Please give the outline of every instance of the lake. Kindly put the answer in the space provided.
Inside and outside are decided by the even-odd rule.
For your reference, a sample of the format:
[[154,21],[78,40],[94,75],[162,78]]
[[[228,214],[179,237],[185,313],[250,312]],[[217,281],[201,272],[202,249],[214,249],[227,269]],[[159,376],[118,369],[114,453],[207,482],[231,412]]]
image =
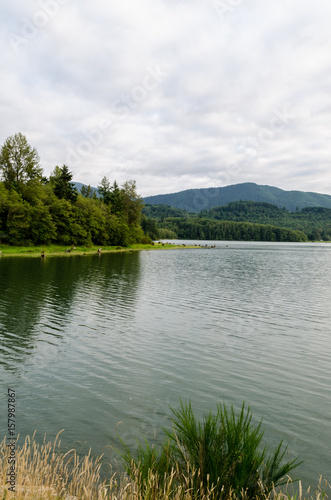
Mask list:
[[171,406],[177,407],[180,399],[191,400],[197,415],[201,416],[221,400],[239,410],[244,400],[251,406],[254,424],[262,419],[266,442],[273,448],[282,438],[289,447],[290,459],[298,455],[305,461],[296,472],[306,485],[316,486],[320,474],[331,479],[331,245],[323,244],[236,242],[198,242],[217,246],[213,249],[164,250],[65,258],[0,258],[0,368],[1,396],[0,427],[3,437],[7,430],[6,397],[8,386],[17,392],[16,426],[21,436],[37,431],[37,438],[41,440],[46,432],[51,440],[62,428],[62,446],[102,453],[115,467],[119,456],[108,446],[120,447],[118,435],[132,447],[136,446],[136,438],[162,439],[162,427],[171,426]]

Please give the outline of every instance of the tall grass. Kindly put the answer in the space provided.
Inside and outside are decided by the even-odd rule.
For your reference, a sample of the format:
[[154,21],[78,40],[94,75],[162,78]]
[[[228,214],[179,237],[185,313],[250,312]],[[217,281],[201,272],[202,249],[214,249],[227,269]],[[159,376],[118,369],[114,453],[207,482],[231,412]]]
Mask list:
[[26,438],[22,446],[17,446],[15,455],[16,461],[16,470],[15,491],[14,495],[9,489],[10,484],[6,484],[8,468],[8,451],[6,439],[0,444],[0,499],[9,498],[34,500],[43,499],[73,499],[77,498],[87,500],[108,498],[106,484],[100,481],[101,456],[94,459],[89,453],[81,459],[74,449],[64,453],[60,451],[60,444],[59,433],[53,443],[45,440],[42,445],[35,441],[35,436]]
[[[220,407],[216,416],[208,414],[201,423],[195,419],[190,405],[181,404],[179,410],[173,410],[175,417],[173,431],[167,431],[164,447],[156,448],[147,444],[141,446],[136,457],[132,458],[128,449],[126,449],[126,463],[129,475],[115,475],[102,482],[100,473],[102,456],[93,458],[90,452],[81,458],[74,449],[64,453],[60,446],[60,433],[53,442],[45,441],[41,444],[37,443],[34,436],[26,438],[21,446],[18,439],[16,450],[16,470],[15,493],[9,491],[7,482],[8,462],[8,450],[6,438],[0,444],[0,500],[175,500],[253,500],[323,500],[330,489],[329,485],[321,480],[314,494],[303,495],[300,482],[298,491],[293,491],[293,485],[289,484],[281,492],[269,487],[272,476],[276,479],[275,485],[283,482],[280,477],[288,466],[279,464],[283,457],[283,452],[279,446],[269,458],[263,450],[258,452],[259,457],[264,457],[265,461],[258,470],[260,475],[258,481],[256,471],[249,468],[250,462],[244,455],[248,451],[253,457],[256,443],[260,441],[260,425],[254,428],[251,424],[251,415],[242,408],[242,412],[236,417],[232,409],[230,413],[226,412],[225,407]],[[232,479],[243,481],[245,477],[249,479],[249,488],[245,488],[243,482],[230,485]],[[224,464],[215,457],[221,448],[225,458]],[[267,486],[250,489],[255,485],[256,481]],[[222,470],[224,475],[215,480],[213,470],[216,475]],[[244,444],[247,440],[247,432],[250,437],[249,446]],[[227,427],[231,432],[231,436],[227,436]],[[213,440],[217,434],[220,440]],[[289,464],[298,465],[295,460]],[[259,461],[253,461],[254,468]],[[223,468],[217,469],[220,463]],[[222,426],[226,429],[219,431]]]
[[162,447],[152,447],[147,443],[139,446],[136,457],[132,456],[130,449],[126,446],[122,456],[127,473],[132,476],[132,471],[139,470],[142,489],[148,483],[150,471],[159,478],[161,488],[164,484],[163,478],[172,475],[174,487],[182,486],[189,481],[197,498],[209,494],[218,499],[228,498],[232,495],[239,497],[244,494],[249,498],[267,497],[275,487],[285,484],[288,480],[288,474],[300,464],[297,458],[290,461],[284,461],[287,450],[282,441],[271,454],[266,446],[260,447],[263,436],[260,423],[256,426],[252,426],[252,417],[249,406],[246,411],[244,403],[238,416],[232,408],[229,413],[224,404],[218,404],[216,416],[209,412],[200,422],[196,419],[190,403],[186,404],[182,402],[179,409],[172,409],[174,417],[172,431],[165,430],[165,439]]

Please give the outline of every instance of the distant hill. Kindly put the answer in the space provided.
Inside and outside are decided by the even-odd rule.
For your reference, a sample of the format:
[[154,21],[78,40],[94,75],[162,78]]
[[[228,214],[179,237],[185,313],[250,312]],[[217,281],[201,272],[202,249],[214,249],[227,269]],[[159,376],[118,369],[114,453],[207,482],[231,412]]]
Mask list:
[[[76,187],[79,192],[80,193],[83,186],[87,187],[88,185],[82,183],[76,182],[71,183]],[[96,192],[97,196],[99,196],[98,192],[98,188],[92,187],[93,192]]]
[[[147,218],[160,219],[167,217],[186,217],[190,215],[196,216],[196,213],[189,213],[185,210],[172,207],[168,205],[158,204],[153,205],[149,204],[145,204],[143,208],[143,212]],[[214,217],[209,217],[212,218]]]
[[264,185],[258,185],[254,183],[240,183],[242,184],[231,185],[223,187],[213,188],[191,189],[175,193],[152,196],[144,198],[144,203],[168,205],[175,208],[197,213],[203,210],[208,210],[215,207],[222,206],[234,201],[250,201],[271,203],[281,208],[285,207],[288,210],[295,211],[297,207],[300,209],[307,207],[320,207],[331,208],[331,197],[330,195],[299,191],[286,191],[275,187]]

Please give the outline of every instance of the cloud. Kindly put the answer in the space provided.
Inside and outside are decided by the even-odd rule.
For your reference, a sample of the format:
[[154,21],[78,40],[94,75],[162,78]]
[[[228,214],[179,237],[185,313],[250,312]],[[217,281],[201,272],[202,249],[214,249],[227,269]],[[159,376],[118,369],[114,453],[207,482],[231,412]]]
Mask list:
[[101,0],[41,0],[28,3],[22,0],[13,0],[1,7],[0,48],[2,54],[0,106],[0,141],[19,131],[25,134],[31,144],[37,147],[47,176],[57,164],[67,163],[78,181],[97,185],[104,175],[121,183],[128,179],[136,179],[139,190],[144,196],[190,188],[214,186],[248,181],[275,185],[284,189],[314,190],[331,193],[330,150],[329,126],[331,106],[329,94],[331,75],[329,57],[331,46],[328,23],[331,6],[324,1],[281,0],[273,4],[257,0],[247,2],[230,0],[214,1],[124,0],[120,2]]

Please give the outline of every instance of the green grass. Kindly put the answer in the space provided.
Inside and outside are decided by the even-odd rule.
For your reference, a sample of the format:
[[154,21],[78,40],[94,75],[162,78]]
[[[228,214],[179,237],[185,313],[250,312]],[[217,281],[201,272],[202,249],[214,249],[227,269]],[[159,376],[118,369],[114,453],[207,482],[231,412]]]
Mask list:
[[252,417],[249,406],[246,410],[244,403],[239,414],[235,414],[233,407],[228,411],[225,405],[219,404],[215,416],[210,412],[200,421],[196,419],[190,403],[186,404],[182,402],[179,409],[172,409],[174,417],[172,431],[166,430],[164,442],[160,447],[150,446],[147,442],[143,445],[139,444],[137,455],[133,456],[129,448],[124,443],[123,463],[129,476],[133,479],[138,469],[141,490],[145,489],[150,480],[150,474],[158,478],[160,490],[164,487],[164,479],[172,475],[174,487],[183,487],[189,482],[196,498],[201,498],[205,495],[211,495],[210,498],[225,499],[233,495],[238,499],[243,493],[246,498],[261,498],[268,497],[274,488],[287,483],[289,473],[301,463],[297,458],[289,461],[283,461],[288,451],[281,441],[274,451],[270,453],[267,446],[262,447],[261,444],[264,433],[261,429],[261,421],[257,426],[252,426]]
[[[46,256],[63,256],[68,257],[74,255],[89,255],[98,253],[99,248],[101,248],[101,253],[108,253],[129,252],[142,250],[173,249],[184,248],[183,245],[177,245],[166,243],[157,243],[153,244],[134,244],[127,247],[115,246],[102,246],[102,247],[95,245],[90,247],[84,246],[77,246],[74,250],[71,246],[59,245],[29,246],[25,247],[18,246],[0,245],[1,256],[20,256],[24,257],[28,256],[33,257],[40,257],[42,252],[44,252]],[[198,248],[200,247],[187,246],[185,248]],[[65,252],[66,250],[70,250],[70,252]]]

